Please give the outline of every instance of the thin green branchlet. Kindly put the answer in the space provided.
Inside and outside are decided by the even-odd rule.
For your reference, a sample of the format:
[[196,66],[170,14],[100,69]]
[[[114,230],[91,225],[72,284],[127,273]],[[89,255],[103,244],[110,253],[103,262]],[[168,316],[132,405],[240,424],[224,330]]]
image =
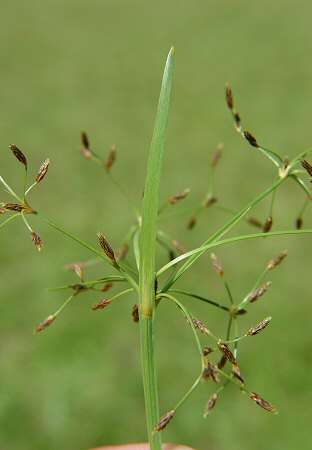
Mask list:
[[[207,250],[214,251],[221,246],[266,237],[310,234],[312,229],[303,229],[303,216],[311,200],[311,193],[305,179],[306,175],[312,176],[312,166],[306,159],[312,151],[308,149],[290,161],[277,153],[259,144],[259,140],[249,131],[244,128],[240,115],[234,107],[234,99],[230,87],[226,85],[226,101],[233,117],[236,130],[252,146],[252,151],[256,151],[268,158],[275,168],[276,174],[271,186],[261,192],[244,207],[235,211],[222,202],[217,195],[217,170],[224,153],[223,144],[218,144],[211,157],[209,183],[200,200],[194,200],[194,205],[186,208],[179,206],[191,198],[190,189],[186,187],[159,205],[159,191],[172,88],[174,53],[173,47],[169,53],[165,66],[147,168],[142,211],[137,206],[113,172],[117,154],[115,144],[111,147],[106,158],[92,148],[86,131],[81,133],[82,146],[80,152],[85,159],[98,164],[105,176],[117,189],[134,214],[133,222],[125,236],[120,242],[120,250],[113,249],[103,233],[98,231],[98,247],[94,247],[44,216],[40,211],[31,207],[28,198],[33,189],[43,180],[49,168],[49,158],[43,162],[34,181],[27,187],[27,176],[28,162],[23,152],[13,143],[10,148],[14,156],[24,168],[23,193],[19,196],[0,176],[0,183],[12,200],[0,203],[0,215],[10,215],[0,223],[1,228],[20,217],[38,251],[44,250],[41,238],[30,226],[27,216],[32,215],[88,250],[93,255],[89,261],[69,263],[67,269],[75,272],[78,281],[50,289],[57,291],[70,291],[64,303],[54,313],[47,316],[35,329],[36,334],[51,326],[76,297],[91,291],[99,294],[98,301],[90,307],[99,314],[120,298],[137,298],[128,317],[140,325],[141,360],[146,410],[147,432],[151,450],[162,450],[161,433],[172,420],[194,391],[208,382],[212,387],[212,393],[203,406],[203,417],[209,417],[218,404],[218,399],[230,383],[248,395],[251,400],[266,411],[277,413],[276,407],[248,388],[240,366],[244,364],[239,352],[241,341],[252,342],[259,333],[265,332],[271,321],[271,316],[259,317],[250,321],[248,328],[239,333],[238,319],[253,308],[252,303],[265,302],[271,291],[271,281],[266,278],[286,257],[286,250],[273,257],[266,265],[256,280],[242,297],[233,295],[226,268],[215,253],[211,253],[212,265],[223,286],[223,290],[227,298],[226,303],[203,292],[196,292],[189,288],[175,288],[175,284]],[[158,403],[157,376],[155,358],[155,318],[159,307],[166,307],[168,302],[173,302],[185,318],[185,328],[191,329],[199,359],[199,373],[188,390],[169,411],[160,417]],[[198,221],[214,209],[222,210],[231,217],[209,236],[196,248],[189,250],[164,229],[167,219],[186,219],[186,225],[189,230],[194,230]],[[274,231],[276,192],[288,178],[299,185],[305,197],[303,204],[296,216],[295,229]],[[184,302],[184,297],[207,304],[225,315],[224,335],[219,336],[214,329],[214,323],[206,324],[194,315]],[[243,220],[260,230],[254,233],[227,237],[224,236]],[[267,197],[271,199],[267,217],[260,220],[251,215],[252,209]],[[85,276],[95,265],[104,263],[110,271],[99,278]],[[168,253],[169,262],[158,268],[158,246]],[[167,280],[160,285],[161,275],[167,272]],[[102,295],[110,290],[109,297]]]

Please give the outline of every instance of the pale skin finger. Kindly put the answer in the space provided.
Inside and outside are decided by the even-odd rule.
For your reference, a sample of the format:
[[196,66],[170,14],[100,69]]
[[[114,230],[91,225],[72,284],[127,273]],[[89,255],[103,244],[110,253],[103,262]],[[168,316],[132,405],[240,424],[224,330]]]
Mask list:
[[[142,444],[129,444],[127,445],[115,446],[100,447],[90,450],[150,450],[149,444],[144,443]],[[164,444],[163,446],[163,450],[195,450],[191,448],[186,446],[174,444]]]

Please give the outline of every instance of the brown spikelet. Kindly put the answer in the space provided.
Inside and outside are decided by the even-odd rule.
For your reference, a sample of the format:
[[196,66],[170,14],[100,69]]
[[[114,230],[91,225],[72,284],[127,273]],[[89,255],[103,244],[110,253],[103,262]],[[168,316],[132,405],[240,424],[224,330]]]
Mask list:
[[129,250],[129,246],[128,244],[124,244],[118,252],[116,256],[116,260],[122,261],[124,259],[127,254]]
[[[191,319],[193,324],[195,328],[196,329],[202,333],[205,334],[209,333],[208,332],[208,328],[199,320],[193,317]],[[189,322],[188,318],[187,321],[188,322]]]
[[18,160],[19,161],[27,168],[27,160],[25,156],[19,148],[14,144],[12,144],[11,146],[10,144],[10,149],[11,149],[14,155]]
[[83,147],[83,148],[80,149],[80,152],[83,157],[87,159],[92,159],[93,155],[91,151]]
[[236,365],[237,364],[236,359],[231,351],[227,345],[227,344],[220,342],[218,342],[218,347],[220,351],[221,351],[225,358],[229,360],[231,363]]
[[31,234],[31,237],[34,243],[36,248],[39,252],[43,250],[43,246],[42,241],[40,237],[37,233],[33,231]]
[[241,128],[241,119],[240,115],[236,112],[234,115],[234,119],[237,127],[240,131]]
[[227,361],[227,359],[223,354],[217,365],[219,369],[222,369],[225,365]]
[[303,159],[302,158],[301,163],[302,167],[306,170],[309,175],[312,176],[312,165],[307,161]]
[[50,315],[41,322],[35,329],[35,333],[39,333],[40,332],[49,326],[53,323],[56,317],[56,315],[54,314],[52,315]]
[[254,392],[250,392],[250,396],[251,400],[262,408],[268,411],[276,414],[278,412],[276,407],[261,397],[256,393]]
[[302,228],[303,222],[302,218],[300,217],[299,216],[296,220],[296,229],[299,230]]
[[190,189],[186,189],[181,192],[170,198],[169,201],[170,204],[173,205],[180,201],[181,200],[187,197],[187,196],[190,192]]
[[266,282],[258,288],[249,294],[248,299],[248,300],[250,303],[254,302],[265,293],[266,293],[271,284],[271,282]]
[[210,196],[205,197],[203,201],[202,202],[202,206],[205,208],[207,208],[211,206],[217,202],[217,198],[213,196],[209,195]]
[[117,151],[115,146],[113,145],[111,148],[110,152],[107,159],[105,163],[105,168],[108,173],[111,169],[116,159],[116,155]]
[[139,322],[139,306],[138,304],[134,304],[132,310],[132,319],[135,323]]
[[210,255],[212,264],[215,270],[222,279],[224,277],[224,273],[221,262],[214,253],[210,253],[212,254]]
[[217,383],[219,382],[219,374],[218,369],[216,365],[209,361],[208,364],[208,368],[210,371],[210,375],[213,381]]
[[263,227],[263,232],[266,233],[270,231],[272,227],[273,223],[273,219],[272,216],[269,216],[266,220]]
[[243,385],[245,384],[245,381],[238,366],[234,364],[232,364],[232,372],[235,378]]
[[215,392],[209,399],[206,405],[205,404],[204,413],[204,418],[205,418],[210,415],[217,401],[217,395]]
[[0,215],[7,213],[6,212],[6,210],[2,208],[0,208]]
[[94,311],[103,309],[108,306],[111,302],[111,299],[109,298],[107,298],[100,301],[96,304],[92,305],[91,309]]
[[76,274],[81,280],[82,282],[83,280],[83,273],[82,266],[79,264],[75,264],[74,269]]
[[107,283],[106,283],[101,287],[101,291],[103,292],[106,292],[113,287],[113,283],[111,282]]
[[14,211],[19,212],[23,211],[25,207],[24,206],[24,205],[19,204],[5,203],[1,203],[1,207],[5,209],[6,210]]
[[284,260],[287,255],[287,251],[284,251],[278,255],[268,263],[267,268],[269,270],[271,270],[278,266]]
[[45,176],[47,172],[49,167],[50,161],[49,159],[46,159],[40,167],[38,173],[38,174],[36,178],[36,182],[39,183]]
[[191,217],[189,220],[188,225],[188,229],[193,229],[195,226],[197,221],[195,217]]
[[175,413],[175,409],[171,410],[162,416],[159,422],[155,426],[153,430],[153,434],[155,434],[163,430],[168,424],[172,419]]
[[172,244],[176,250],[177,249],[181,254],[182,252],[182,254],[187,252],[187,249],[180,244],[177,240],[172,240]]
[[255,147],[259,147],[259,146],[254,136],[248,131],[244,131],[244,136],[251,146]]
[[250,216],[246,216],[245,221],[246,219],[246,222],[255,227],[258,228],[262,229],[263,227],[263,223],[258,220],[257,218]]
[[81,140],[82,144],[85,149],[89,150],[90,146],[89,145],[89,140],[87,135],[86,132],[82,131],[81,134]]
[[211,166],[212,168],[216,167],[216,166],[222,155],[223,151],[223,143],[219,143],[215,149],[214,154],[211,161]]
[[110,260],[115,261],[115,256],[113,251],[106,239],[104,235],[100,232],[97,233],[97,234],[99,241],[100,244],[106,255]]
[[225,91],[226,95],[226,99],[227,105],[230,110],[233,110],[234,106],[234,101],[232,91],[229,85],[227,84],[226,83]]
[[213,351],[213,349],[209,347],[205,347],[204,349],[203,347],[203,355],[206,356],[212,353]]
[[270,322],[272,318],[269,316],[268,316],[258,324],[250,328],[247,333],[248,336],[252,336],[257,334],[267,327],[267,326]]

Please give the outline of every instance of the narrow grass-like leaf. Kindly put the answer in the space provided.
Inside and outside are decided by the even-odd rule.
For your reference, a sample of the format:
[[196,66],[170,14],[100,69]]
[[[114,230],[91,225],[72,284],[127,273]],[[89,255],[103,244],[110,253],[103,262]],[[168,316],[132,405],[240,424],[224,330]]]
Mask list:
[[[277,236],[293,235],[308,234],[312,234],[312,229],[306,229],[302,230],[294,230],[276,231],[265,233],[261,233],[246,235],[238,236],[226,239],[213,242],[199,247],[179,256],[165,265],[157,272],[157,276],[161,275],[164,272],[171,267],[185,259],[196,256],[198,257],[202,254],[207,250],[223,245],[233,243],[238,241],[249,240],[259,238]],[[179,276],[183,275],[181,272]],[[184,267],[183,265],[180,270]]]
[[140,286],[141,306],[143,315],[152,316],[155,305],[155,294],[154,289],[155,269],[156,247],[157,219],[159,190],[165,140],[168,120],[173,70],[174,53],[174,49],[171,47],[167,60],[164,72],[157,113],[155,125],[148,162],[144,194],[142,217],[142,225],[140,241]]

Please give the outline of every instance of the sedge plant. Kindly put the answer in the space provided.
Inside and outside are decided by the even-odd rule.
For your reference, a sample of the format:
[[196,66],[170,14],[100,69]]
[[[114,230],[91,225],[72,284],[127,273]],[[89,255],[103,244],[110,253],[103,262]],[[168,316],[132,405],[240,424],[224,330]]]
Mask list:
[[[233,117],[236,129],[256,151],[261,153],[276,166],[276,177],[274,182],[239,211],[234,211],[219,204],[215,195],[215,171],[223,149],[220,143],[212,156],[209,188],[201,203],[185,210],[171,210],[172,205],[179,203],[189,194],[188,188],[173,196],[163,205],[159,206],[159,192],[172,86],[175,49],[171,48],[165,65],[154,129],[148,161],[142,208],[137,209],[127,192],[113,176],[111,170],[116,158],[116,147],[112,148],[106,160],[91,148],[87,134],[83,131],[81,153],[85,158],[98,163],[109,178],[123,194],[134,212],[134,221],[118,252],[113,251],[103,232],[98,232],[99,246],[96,248],[65,230],[31,206],[29,195],[43,180],[49,168],[49,159],[44,161],[34,182],[27,188],[27,174],[28,162],[23,152],[15,145],[10,146],[15,157],[25,168],[23,195],[19,196],[0,176],[0,181],[6,192],[14,200],[1,203],[0,213],[10,216],[0,224],[1,228],[19,217],[27,228],[37,250],[42,252],[43,246],[41,238],[30,226],[28,216],[33,215],[80,245],[88,249],[94,257],[87,262],[70,264],[67,269],[76,271],[77,282],[53,289],[69,291],[68,298],[58,310],[48,316],[35,328],[37,334],[49,327],[76,296],[83,292],[96,291],[101,295],[114,287],[127,286],[119,289],[117,294],[103,298],[91,307],[92,311],[101,311],[121,297],[131,293],[137,295],[137,301],[132,310],[132,319],[140,326],[141,357],[148,437],[151,450],[160,450],[162,446],[162,431],[176,415],[178,411],[202,381],[212,380],[216,387],[204,406],[204,417],[208,417],[214,409],[219,395],[230,382],[240,390],[248,395],[253,402],[269,412],[277,413],[276,407],[247,387],[239,365],[238,348],[241,340],[252,339],[269,325],[271,319],[269,315],[254,323],[240,336],[237,324],[240,316],[246,313],[253,302],[257,301],[271,286],[266,276],[286,258],[286,251],[272,257],[254,283],[249,287],[245,296],[241,299],[234,298],[221,262],[215,253],[217,247],[240,241],[295,234],[300,235],[312,233],[312,229],[302,229],[303,214],[312,198],[305,175],[312,175],[312,167],[306,159],[312,149],[306,150],[290,161],[284,159],[274,152],[261,146],[252,134],[244,129],[240,115],[234,108],[234,102],[231,88],[226,85],[226,100]],[[159,303],[172,301],[184,317],[193,334],[199,358],[198,376],[183,397],[167,412],[160,416],[159,411],[155,354],[155,321]],[[202,212],[211,207],[222,209],[229,215],[229,219],[202,242],[197,248],[187,251],[182,244],[171,238],[162,228],[167,217],[189,216],[187,226],[190,230],[194,228]],[[206,251],[211,251],[211,262],[227,293],[229,301],[226,305],[219,301],[188,289],[177,288],[176,283]],[[305,197],[294,229],[272,231],[275,193],[288,178],[301,186]],[[213,330],[193,315],[183,300],[187,297],[203,302],[208,306],[220,309],[225,314],[226,324],[224,336],[217,336]],[[271,195],[270,209],[266,219],[263,223],[251,215],[252,208]],[[86,281],[85,271],[102,262],[112,271],[100,278]],[[256,233],[225,237],[239,222],[244,220],[258,229]],[[168,251],[170,262],[159,268],[156,259],[158,245]],[[166,281],[161,284],[159,280],[162,274],[167,275]],[[201,334],[208,338],[207,343],[202,343]],[[135,257],[129,258],[130,250]]]

